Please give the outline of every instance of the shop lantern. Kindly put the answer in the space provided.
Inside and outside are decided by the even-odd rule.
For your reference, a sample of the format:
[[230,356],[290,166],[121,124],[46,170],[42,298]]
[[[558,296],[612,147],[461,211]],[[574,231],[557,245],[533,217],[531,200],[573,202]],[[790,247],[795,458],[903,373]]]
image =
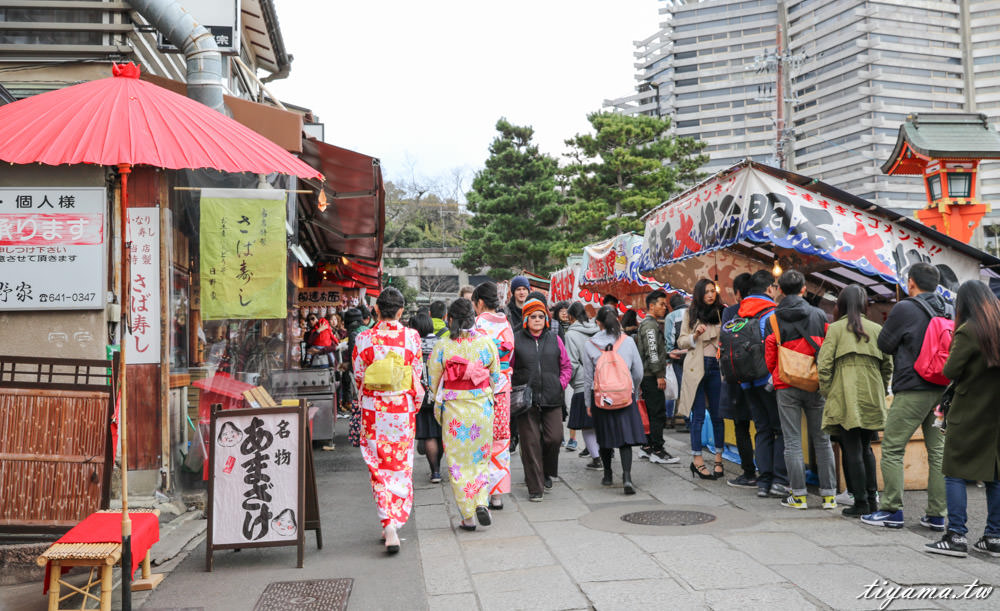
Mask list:
[[990,204],[980,202],[977,196],[977,172],[980,161],[984,159],[1000,159],[1000,135],[990,126],[986,115],[979,113],[915,113],[908,116],[900,127],[896,146],[891,156],[882,166],[883,172],[889,175],[918,175],[922,177],[928,200],[927,208],[917,211],[916,216],[922,223],[962,242],[969,243],[976,228],[985,214],[991,210]]

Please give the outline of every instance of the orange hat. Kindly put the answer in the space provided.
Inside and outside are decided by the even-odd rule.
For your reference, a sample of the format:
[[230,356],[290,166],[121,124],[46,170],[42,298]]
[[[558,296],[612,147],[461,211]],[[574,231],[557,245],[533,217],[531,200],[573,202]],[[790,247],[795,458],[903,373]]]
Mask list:
[[537,299],[530,299],[522,306],[522,326],[527,328],[527,321],[530,314],[539,312],[545,315],[545,326],[549,327],[549,315],[545,304]]

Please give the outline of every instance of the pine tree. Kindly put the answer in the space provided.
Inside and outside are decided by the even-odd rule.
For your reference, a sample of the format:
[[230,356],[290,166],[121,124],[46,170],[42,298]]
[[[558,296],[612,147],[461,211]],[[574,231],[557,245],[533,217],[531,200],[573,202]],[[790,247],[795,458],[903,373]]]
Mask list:
[[618,113],[598,112],[587,115],[595,133],[579,135],[565,142],[573,149],[569,155],[571,163],[561,170],[569,187],[569,201],[565,208],[564,237],[558,249],[559,254],[577,254],[585,245],[629,231],[641,233],[645,230],[641,216],[706,176],[697,170],[710,158],[700,152],[706,144],[690,138],[669,135],[670,119],[645,116],[629,116]]
[[559,235],[556,225],[560,218],[561,195],[556,187],[557,160],[540,152],[531,142],[534,131],[530,126],[516,126],[501,118],[495,126],[499,134],[490,145],[490,154],[483,169],[473,178],[472,189],[467,195],[468,208],[473,215],[469,222],[470,227],[463,233],[464,253],[455,263],[461,269],[473,274],[489,266],[495,278],[517,273],[524,269],[542,274],[555,267],[552,252]]

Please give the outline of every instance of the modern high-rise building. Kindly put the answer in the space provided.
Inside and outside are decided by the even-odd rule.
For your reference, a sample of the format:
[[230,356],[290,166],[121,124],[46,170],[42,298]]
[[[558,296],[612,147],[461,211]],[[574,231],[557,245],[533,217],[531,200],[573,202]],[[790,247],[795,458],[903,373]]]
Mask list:
[[[625,113],[670,116],[677,134],[704,140],[711,159],[706,171],[718,171],[746,157],[776,165],[779,140],[783,142],[784,167],[814,177],[908,215],[927,204],[920,177],[884,176],[879,168],[891,152],[905,115],[915,112],[983,112],[994,123],[1000,120],[1000,0],[710,0],[691,2],[664,0],[659,31],[636,44],[637,93],[604,104]],[[979,175],[981,200],[1000,204],[1000,163],[983,163]],[[784,139],[776,131],[779,63],[782,75]]]

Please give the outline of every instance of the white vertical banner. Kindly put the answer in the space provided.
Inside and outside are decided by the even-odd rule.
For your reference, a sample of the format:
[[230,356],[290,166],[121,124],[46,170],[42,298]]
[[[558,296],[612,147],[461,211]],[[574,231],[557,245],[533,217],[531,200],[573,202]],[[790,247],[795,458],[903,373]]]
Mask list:
[[131,243],[130,252],[130,330],[126,330],[126,359],[128,364],[148,364],[160,362],[161,319],[160,314],[160,238],[159,207],[129,208],[128,213],[128,239]]

